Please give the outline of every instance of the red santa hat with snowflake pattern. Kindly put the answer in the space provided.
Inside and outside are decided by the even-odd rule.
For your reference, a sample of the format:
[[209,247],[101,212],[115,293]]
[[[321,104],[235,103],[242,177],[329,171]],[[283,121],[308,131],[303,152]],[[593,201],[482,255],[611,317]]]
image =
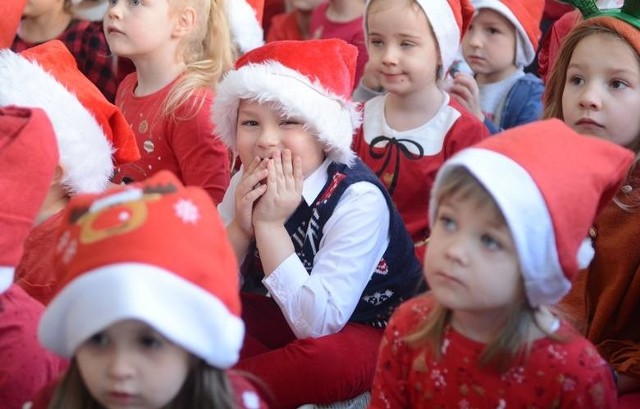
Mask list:
[[276,103],[283,113],[293,117],[301,117],[324,146],[328,156],[335,162],[351,164],[355,157],[350,147],[353,135],[361,120],[361,115],[351,97],[355,75],[357,48],[339,39],[271,42],[240,57],[232,71],[228,72],[218,86],[213,107],[213,118],[218,136],[232,149],[236,149],[237,112],[240,99],[245,99]]
[[231,34],[232,41],[234,42],[242,54],[247,52],[264,44],[264,32],[262,26],[262,20],[264,8],[264,0],[231,0],[225,2],[226,14]]
[[[474,10],[473,6],[469,0],[415,0],[426,15],[435,35],[439,50],[442,67],[439,73],[439,77],[443,77],[457,57],[461,41],[469,26]],[[367,0],[365,15],[368,13],[368,7],[372,0]],[[367,28],[365,19],[365,31]]]
[[532,63],[536,55],[541,34],[540,25],[544,10],[545,4],[545,0],[471,0],[477,11],[483,9],[491,9],[503,16],[515,26],[516,30],[516,56],[515,61],[516,65],[522,67],[527,66]]
[[431,195],[430,220],[436,220],[438,190],[454,168],[462,167],[471,173],[488,192],[500,210],[511,233],[518,256],[526,294],[532,307],[555,304],[571,289],[571,281],[580,268],[586,268],[594,254],[588,232],[597,215],[612,198],[621,184],[634,158],[631,151],[605,140],[577,134],[560,120],[551,119],[513,128],[461,151],[443,164],[437,175]]
[[53,40],[16,54],[9,50],[0,50],[0,102],[0,106],[15,105],[42,108],[50,119],[57,137],[61,164],[64,172],[62,183],[69,194],[101,192],[107,187],[114,168],[114,162],[118,164],[134,161],[140,158],[135,137],[119,109],[107,101],[98,89],[78,70],[76,61],[61,41]]
[[205,191],[198,187],[184,187],[172,173],[162,170],[144,182],[115,188],[100,195],[80,195],[72,198],[66,209],[56,249],[54,266],[61,281],[61,288],[47,307],[40,322],[38,336],[44,346],[64,357],[71,357],[79,346],[90,337],[119,321],[131,319],[144,322],[172,341],[215,367],[228,368],[237,362],[244,335],[244,325],[240,317],[238,270],[236,258],[214,204]]
[[34,226],[34,222],[49,189],[58,161],[58,151],[55,137],[51,124],[44,111],[36,108],[5,107],[0,109],[0,193],[0,265],[0,293],[4,292],[13,282],[15,267],[22,257],[24,241]]

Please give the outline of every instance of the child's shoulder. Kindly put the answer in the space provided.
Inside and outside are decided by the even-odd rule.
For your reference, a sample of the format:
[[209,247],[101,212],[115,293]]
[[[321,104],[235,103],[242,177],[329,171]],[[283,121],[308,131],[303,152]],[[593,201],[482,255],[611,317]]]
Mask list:
[[433,310],[435,306],[435,300],[431,295],[423,293],[408,300],[399,305],[394,311],[389,323],[389,326],[403,333],[411,332],[421,323],[426,319]]

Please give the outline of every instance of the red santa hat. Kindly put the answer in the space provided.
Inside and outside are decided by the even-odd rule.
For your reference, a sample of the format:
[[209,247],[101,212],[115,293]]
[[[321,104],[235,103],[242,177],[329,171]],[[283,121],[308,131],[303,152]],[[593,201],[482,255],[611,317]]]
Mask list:
[[[438,44],[442,66],[439,74],[441,77],[447,72],[454,61],[457,57],[461,41],[468,28],[470,22],[474,11],[473,7],[469,0],[415,0],[426,15],[435,35]],[[371,0],[367,0],[367,13]]]
[[474,6],[476,10],[487,9],[493,10],[503,16],[515,26],[516,30],[516,57],[515,62],[517,66],[527,66],[532,63],[535,58],[539,42],[541,36],[540,23],[543,15],[545,4],[545,0],[472,0]]
[[262,25],[262,21],[264,6],[264,0],[231,0],[225,2],[226,14],[229,25],[232,40],[236,45],[241,53],[245,53],[264,44],[264,34]]
[[352,163],[355,156],[350,147],[353,134],[361,121],[361,115],[351,97],[354,82],[357,48],[339,39],[271,42],[242,56],[236,63],[235,69],[227,73],[217,88],[213,109],[213,117],[218,135],[230,148],[235,150],[238,106],[240,99],[246,99],[277,103],[286,115],[302,117],[324,146],[328,155],[333,161],[348,164]]
[[0,51],[0,81],[3,85],[0,89],[0,106],[15,104],[24,106],[39,107],[45,111],[52,123],[58,142],[61,164],[64,171],[62,182],[70,194],[101,192],[108,186],[113,170],[113,162],[119,164],[134,161],[140,158],[134,135],[119,109],[107,101],[97,88],[79,71],[75,60],[66,47],[60,41],[54,40],[26,50],[19,55],[7,50]]
[[26,0],[5,0],[0,2],[0,49],[10,47],[16,34],[18,25],[26,3]]
[[13,107],[0,108],[0,193],[0,265],[0,293],[6,290],[13,281],[13,273],[23,254],[23,243],[33,227],[35,219],[49,189],[58,161],[58,151],[54,133],[46,114],[42,110]]
[[217,368],[228,368],[237,362],[244,335],[244,324],[240,317],[241,307],[239,296],[238,267],[234,253],[214,204],[205,191],[198,187],[184,187],[172,173],[163,170],[141,183],[118,187],[99,195],[80,195],[72,198],[66,209],[54,257],[56,276],[62,277],[60,290],[47,307],[40,322],[38,336],[44,346],[64,357],[71,357],[84,341],[118,321],[131,319],[145,322],[173,342]]
[[513,128],[460,152],[442,165],[434,183],[430,206],[430,220],[436,220],[436,193],[453,168],[462,167],[469,171],[490,194],[503,214],[514,241],[529,302],[533,307],[556,304],[570,289],[571,281],[579,269],[587,267],[594,254],[588,232],[596,216],[615,194],[634,159],[631,151],[605,140],[577,134],[560,120],[552,119]]

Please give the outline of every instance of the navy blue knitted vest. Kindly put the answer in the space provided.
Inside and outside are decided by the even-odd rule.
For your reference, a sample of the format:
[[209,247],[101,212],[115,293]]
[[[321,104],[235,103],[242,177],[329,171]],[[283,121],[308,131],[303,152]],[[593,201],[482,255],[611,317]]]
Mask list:
[[[343,164],[333,163],[329,166],[327,182],[313,205],[309,207],[304,200],[285,225],[294,245],[296,253],[309,273],[313,267],[313,261],[323,235],[323,227],[330,217],[346,189],[354,183],[366,181],[377,186],[384,195],[390,213],[389,234],[389,245],[365,289],[349,321],[366,324],[378,328],[384,328],[392,312],[400,303],[425,289],[420,264],[415,256],[413,243],[409,234],[387,191],[373,172],[357,158],[355,165],[350,168]],[[258,252],[253,250],[254,257],[249,257],[243,268],[245,279],[245,290],[254,291],[263,277]]]

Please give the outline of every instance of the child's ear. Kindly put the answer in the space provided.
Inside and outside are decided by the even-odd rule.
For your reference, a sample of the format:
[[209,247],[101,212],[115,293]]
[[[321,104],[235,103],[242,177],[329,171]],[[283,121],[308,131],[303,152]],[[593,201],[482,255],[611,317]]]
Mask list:
[[64,167],[60,162],[56,167],[55,169],[53,178],[50,184],[50,186],[59,185],[61,185],[63,179],[66,173]]
[[181,10],[177,12],[177,16],[176,21],[173,32],[173,35],[177,37],[183,37],[191,32],[196,23],[197,19],[197,14],[194,8],[190,7],[186,7]]

